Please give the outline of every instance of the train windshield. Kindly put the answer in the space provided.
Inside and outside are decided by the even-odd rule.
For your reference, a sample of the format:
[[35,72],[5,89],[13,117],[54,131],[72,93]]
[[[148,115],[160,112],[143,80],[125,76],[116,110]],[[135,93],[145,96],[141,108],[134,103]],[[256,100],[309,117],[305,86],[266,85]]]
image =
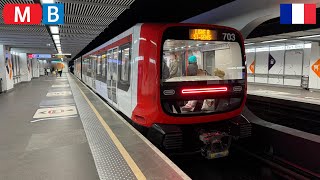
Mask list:
[[167,82],[199,81],[208,80],[226,80],[245,79],[243,70],[244,68],[242,58],[240,45],[236,42],[210,41],[178,40],[173,40],[169,39],[164,42],[163,48],[162,71],[162,82]]
[[161,101],[163,109],[169,114],[184,115],[211,113],[219,113],[231,111],[240,107],[244,97],[245,91],[245,78],[246,78],[244,61],[242,53],[242,41],[239,35],[231,30],[210,30],[179,28],[168,29],[164,34],[161,62],[162,66],[161,73]]

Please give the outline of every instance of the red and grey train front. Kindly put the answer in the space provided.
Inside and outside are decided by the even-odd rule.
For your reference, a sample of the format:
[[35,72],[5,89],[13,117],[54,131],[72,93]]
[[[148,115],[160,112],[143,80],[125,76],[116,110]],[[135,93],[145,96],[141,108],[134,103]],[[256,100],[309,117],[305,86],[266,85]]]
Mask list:
[[184,151],[201,149],[202,154],[207,158],[211,159],[228,155],[228,151],[232,137],[237,137],[243,133],[248,136],[248,132],[240,130],[247,127],[249,122],[244,121],[240,116],[242,110],[244,106],[246,95],[246,73],[243,40],[239,32],[233,29],[219,26],[192,26],[175,26],[167,28],[164,32],[162,37],[161,60],[160,95],[161,107],[163,111],[163,123],[159,123],[153,124],[148,133],[148,137],[151,141],[167,151]]

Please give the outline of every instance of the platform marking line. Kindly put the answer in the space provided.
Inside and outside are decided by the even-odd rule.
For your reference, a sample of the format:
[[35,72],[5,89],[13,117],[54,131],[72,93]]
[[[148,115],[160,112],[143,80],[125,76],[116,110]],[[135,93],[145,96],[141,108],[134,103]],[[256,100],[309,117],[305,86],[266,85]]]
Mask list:
[[73,116],[75,115],[71,116],[68,116],[60,117],[46,118],[38,119],[30,121],[32,123],[39,122],[40,121],[44,121],[56,119],[64,119],[78,117],[77,115]]
[[62,107],[71,106],[75,106],[75,103],[67,103],[67,104],[53,105],[39,105],[40,108],[49,108]]
[[[165,155],[156,147],[147,139],[138,131],[131,125],[120,115],[112,108],[105,102],[92,90],[88,88],[89,91],[95,96],[111,111],[125,124],[143,140],[153,151],[173,169],[177,172],[176,173],[180,175],[182,179],[187,180],[191,180],[191,178],[186,174],[175,164]],[[76,78],[80,83],[86,87],[86,86],[83,82]],[[79,89],[81,88],[77,85],[79,88]]]
[[72,92],[70,91],[60,91],[58,92],[48,92],[46,96],[48,97],[63,96],[71,96],[72,94]]
[[146,178],[142,172],[129,154],[116,136],[111,129],[104,120],[100,114],[84,93],[76,83],[77,86],[84,98],[87,102],[104,128],[107,132],[117,148],[127,163],[130,168],[137,178],[139,180],[146,180]]
[[54,88],[54,87],[58,88],[56,87],[69,87],[69,84],[53,84],[55,85],[50,86]]

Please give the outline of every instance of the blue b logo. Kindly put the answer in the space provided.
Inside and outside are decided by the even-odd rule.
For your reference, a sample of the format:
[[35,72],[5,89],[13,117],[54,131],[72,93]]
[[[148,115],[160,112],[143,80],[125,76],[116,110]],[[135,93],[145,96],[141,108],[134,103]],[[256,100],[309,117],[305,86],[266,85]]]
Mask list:
[[43,18],[42,23],[46,25],[58,25],[64,24],[64,4],[43,4]]

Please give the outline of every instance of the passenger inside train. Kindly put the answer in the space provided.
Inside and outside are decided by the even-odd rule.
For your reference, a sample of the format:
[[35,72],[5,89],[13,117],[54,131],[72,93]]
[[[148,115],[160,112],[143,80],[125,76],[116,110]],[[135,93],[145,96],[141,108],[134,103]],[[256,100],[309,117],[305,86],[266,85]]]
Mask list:
[[[243,69],[241,51],[240,45],[235,42],[203,41],[185,40],[173,40],[169,39],[164,42],[162,70],[162,82],[166,83],[201,82],[205,81],[209,84],[221,84],[221,81],[227,82],[228,81],[243,79]],[[194,94],[194,98],[187,101],[183,100],[179,100],[172,102],[167,102],[167,112],[176,114],[203,113],[223,112],[238,106],[241,102],[240,98],[225,97],[221,96],[213,99],[205,99]]]

